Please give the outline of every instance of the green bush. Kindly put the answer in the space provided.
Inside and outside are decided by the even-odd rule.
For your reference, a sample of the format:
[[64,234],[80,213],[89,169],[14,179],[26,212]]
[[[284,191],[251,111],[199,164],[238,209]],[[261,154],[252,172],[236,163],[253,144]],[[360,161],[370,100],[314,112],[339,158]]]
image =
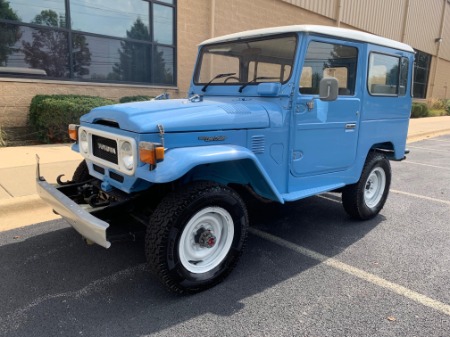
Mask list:
[[429,115],[429,111],[427,105],[424,103],[413,103],[412,106],[411,114],[411,118],[415,118],[426,117]]
[[428,109],[436,110],[440,110],[445,109],[446,101],[447,100],[436,98],[431,98],[427,99],[427,105]]
[[445,106],[445,108],[447,115],[450,115],[450,100],[447,100]]
[[6,138],[6,134],[4,130],[3,131],[1,124],[0,127],[0,147],[5,147],[7,145]]
[[35,130],[39,139],[45,143],[52,143],[65,142],[69,141],[67,133],[67,125],[73,123],[79,123],[79,118],[94,108],[100,106],[114,104],[113,100],[106,99],[99,97],[75,95],[37,95],[32,100],[29,112],[29,123]]
[[146,101],[150,100],[155,97],[142,95],[138,95],[136,96],[125,96],[121,98],[120,98],[119,102],[122,103],[134,102],[139,101]]

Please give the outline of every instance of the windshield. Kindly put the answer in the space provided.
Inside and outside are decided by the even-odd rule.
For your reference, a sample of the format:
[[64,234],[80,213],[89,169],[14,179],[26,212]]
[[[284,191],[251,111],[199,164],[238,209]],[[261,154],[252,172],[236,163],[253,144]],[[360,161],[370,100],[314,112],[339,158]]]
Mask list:
[[263,39],[243,40],[203,46],[195,74],[194,82],[197,84],[216,85],[230,84],[237,85],[247,84],[251,85],[263,82],[279,82],[284,83],[288,81],[291,75],[295,54],[297,42],[297,36],[292,34],[281,36],[267,37]]

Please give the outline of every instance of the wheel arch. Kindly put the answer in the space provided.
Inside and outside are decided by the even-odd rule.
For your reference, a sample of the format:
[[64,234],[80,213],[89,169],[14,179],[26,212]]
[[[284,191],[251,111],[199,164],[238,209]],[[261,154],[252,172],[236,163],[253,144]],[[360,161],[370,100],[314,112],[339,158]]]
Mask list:
[[215,145],[211,146],[183,148],[174,149],[167,151],[164,161],[158,164],[157,168],[150,172],[147,165],[136,169],[136,175],[140,178],[153,183],[165,183],[178,180],[187,183],[191,181],[206,180],[214,181],[223,185],[234,184],[250,185],[254,191],[265,198],[278,201],[284,203],[283,199],[271,180],[264,168],[254,154],[246,148],[240,146],[228,145]]
[[400,160],[404,159],[405,155],[405,146],[403,146],[400,150],[399,146],[396,147],[393,142],[387,141],[388,142],[377,143],[373,145],[372,146],[369,151],[375,151],[379,152],[383,154],[390,160]]
[[249,159],[240,159],[242,160],[226,161],[214,163],[198,165],[186,174],[182,179],[186,179],[187,181],[206,180],[214,181],[223,185],[236,184],[249,186],[259,195],[264,198],[281,202],[283,201],[279,194],[269,182],[259,169],[255,162]]
[[395,160],[394,155],[394,146],[392,142],[382,142],[374,144],[371,146],[367,143],[367,147],[361,148],[359,152],[359,158],[362,158],[355,164],[353,178],[347,185],[354,184],[358,182],[363,172],[364,167],[371,153],[380,153],[384,155],[388,160]]

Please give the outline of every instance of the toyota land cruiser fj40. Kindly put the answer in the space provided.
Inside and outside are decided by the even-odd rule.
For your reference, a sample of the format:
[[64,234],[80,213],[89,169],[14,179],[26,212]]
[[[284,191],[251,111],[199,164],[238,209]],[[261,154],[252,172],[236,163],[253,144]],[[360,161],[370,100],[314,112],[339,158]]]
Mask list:
[[87,240],[108,248],[115,239],[145,230],[145,252],[150,268],[170,290],[180,293],[192,293],[211,287],[224,279],[235,266],[243,248],[248,229],[248,213],[241,192],[244,187],[261,198],[280,203],[290,202],[329,191],[341,191],[343,208],[353,218],[365,220],[376,216],[385,205],[391,181],[390,160],[404,160],[412,97],[411,92],[414,50],[406,44],[358,31],[324,26],[299,25],[249,31],[210,39],[200,44],[197,61],[187,98],[149,101],[98,107],[81,117],[79,125],[69,125],[69,134],[75,142],[72,148],[85,157],[71,180],[56,187],[47,183],[37,170],[37,188],[40,195]]

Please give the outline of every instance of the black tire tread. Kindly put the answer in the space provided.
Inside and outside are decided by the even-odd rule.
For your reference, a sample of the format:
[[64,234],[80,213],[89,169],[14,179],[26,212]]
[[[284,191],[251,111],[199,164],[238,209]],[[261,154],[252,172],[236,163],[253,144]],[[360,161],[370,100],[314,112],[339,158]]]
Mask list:
[[[389,162],[384,155],[378,152],[370,152],[367,157],[366,161],[364,165],[360,179],[357,183],[344,187],[342,193],[342,203],[345,210],[352,218],[360,220],[367,220],[374,217],[384,206],[390,186],[390,181],[391,171],[390,167]],[[359,201],[359,197],[364,191],[365,185],[361,182],[366,179],[367,171],[371,169],[374,164],[381,161],[386,161],[388,165],[387,166],[389,170],[386,173],[387,176],[386,187],[385,187],[387,191],[385,196],[381,199],[381,206],[377,213],[371,215],[367,215],[363,209],[363,204]]]
[[[212,282],[206,285],[202,285],[197,288],[186,288],[181,286],[172,280],[165,265],[166,245],[170,230],[174,224],[174,219],[183,212],[186,207],[207,191],[209,192],[223,190],[230,192],[244,204],[239,195],[231,189],[226,186],[220,185],[216,183],[207,181],[197,181],[183,187],[179,190],[168,194],[161,202],[151,217],[149,225],[147,229],[145,247],[148,264],[150,269],[170,291],[180,294],[195,293],[220,283],[232,270],[235,266],[239,258],[235,259],[232,264],[228,265],[227,270],[218,277]],[[241,240],[242,241],[242,248],[239,253],[241,255],[244,247],[247,235],[247,228],[243,228]],[[248,218],[247,211],[244,206],[245,217]],[[245,226],[248,227],[248,220]]]
[[92,178],[89,174],[89,172],[86,161],[84,159],[78,166],[73,175],[72,180],[72,181],[77,183],[80,182],[86,181]]

